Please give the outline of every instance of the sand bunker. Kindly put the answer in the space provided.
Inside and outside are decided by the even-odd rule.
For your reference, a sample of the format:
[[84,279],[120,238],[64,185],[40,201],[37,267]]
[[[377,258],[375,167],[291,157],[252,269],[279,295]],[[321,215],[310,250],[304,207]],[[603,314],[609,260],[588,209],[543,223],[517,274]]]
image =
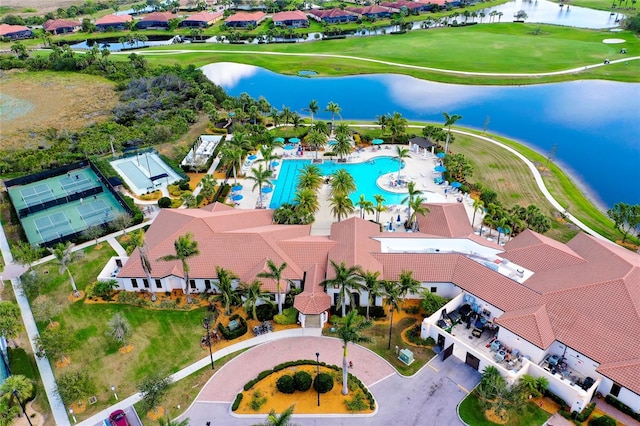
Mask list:
[[604,39],[602,42],[605,44],[619,44],[624,43],[627,41],[623,39],[613,38],[607,38],[609,39]]

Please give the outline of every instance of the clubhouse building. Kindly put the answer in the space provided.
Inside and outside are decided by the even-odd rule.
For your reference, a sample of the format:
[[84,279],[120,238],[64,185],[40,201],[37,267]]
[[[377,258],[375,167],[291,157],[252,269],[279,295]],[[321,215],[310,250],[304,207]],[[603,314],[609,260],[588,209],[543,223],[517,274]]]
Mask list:
[[[303,290],[294,299],[301,327],[321,327],[327,322],[330,308],[338,299],[338,288],[323,289],[321,282],[334,276],[331,261],[380,273],[380,280],[398,280],[403,271],[411,271],[422,287],[449,300],[445,306],[422,321],[421,336],[434,338],[441,357],[455,356],[481,371],[488,365],[495,366],[509,382],[515,382],[524,374],[548,378],[550,390],[564,399],[573,410],[581,411],[597,393],[612,395],[635,411],[640,409],[640,256],[614,244],[580,233],[565,245],[528,229],[502,246],[475,235],[463,205],[457,203],[425,204],[431,211],[419,219],[419,233],[381,232],[380,225],[353,217],[333,224],[329,236],[310,235],[310,225],[280,225],[272,223],[273,210],[240,210],[218,203],[199,209],[163,209],[145,234],[152,273],[150,283],[143,271],[138,248],[128,257],[113,257],[97,278],[103,280],[116,278],[121,290],[165,292],[189,288],[193,293],[216,293],[216,266],[232,271],[238,278],[236,283],[260,280],[265,290],[275,294],[278,286],[274,280],[257,278],[271,260],[278,266],[285,262],[283,291],[289,291],[292,285]],[[174,251],[174,240],[188,233],[198,242],[199,255],[189,259],[189,282],[185,283],[181,263],[155,260]],[[369,295],[364,292],[351,294],[353,303],[366,307]],[[375,297],[375,305],[382,305],[382,298]]]

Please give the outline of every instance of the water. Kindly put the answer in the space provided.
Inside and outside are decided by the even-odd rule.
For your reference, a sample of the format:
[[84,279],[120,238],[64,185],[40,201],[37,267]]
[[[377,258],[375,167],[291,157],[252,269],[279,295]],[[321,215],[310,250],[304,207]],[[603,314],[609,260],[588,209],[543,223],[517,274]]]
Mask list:
[[132,49],[145,48],[155,46],[171,45],[174,41],[174,37],[172,36],[162,40],[149,40],[144,42],[140,42],[132,44],[128,43],[122,43],[109,39],[102,39],[86,40],[82,42],[70,45],[70,48],[77,50],[91,50],[96,43],[100,49],[105,48],[112,52],[116,52],[125,49]]
[[609,207],[616,203],[640,204],[640,189],[637,172],[640,153],[640,84],[592,80],[525,86],[476,86],[435,83],[401,75],[382,74],[333,78],[306,78],[280,75],[257,67],[239,64],[219,63],[205,66],[203,70],[208,77],[225,88],[230,95],[237,96],[245,91],[255,98],[263,95],[274,106],[286,105],[302,115],[308,115],[304,110],[314,98],[322,108],[315,118],[329,121],[331,117],[323,108],[329,101],[338,102],[344,119],[371,120],[377,116],[397,111],[410,120],[428,121],[443,124],[442,112],[463,115],[457,125],[482,129],[488,119],[488,132],[503,135],[529,145],[544,155],[548,154],[553,146],[558,145],[554,161],[561,164],[578,182],[583,184],[595,202]]
[[[374,203],[374,195],[379,194],[383,195],[385,199],[384,204],[400,204],[407,194],[392,193],[377,186],[376,181],[380,175],[398,171],[398,162],[391,157],[378,157],[370,161],[362,163],[337,163],[333,161],[326,161],[318,166],[323,176],[329,175],[340,169],[344,169],[352,175],[358,188],[350,197],[354,204],[359,200],[361,194],[368,200]],[[297,182],[300,171],[304,166],[311,164],[311,160],[284,160],[279,171],[278,179],[274,181],[274,189],[269,208],[276,208],[285,203],[290,203],[294,200]]]
[[[622,14],[618,15],[610,15],[610,12],[591,9],[570,5],[566,5],[561,7],[556,3],[546,0],[515,0],[498,6],[482,10],[486,15],[482,22],[485,23],[490,19],[489,14],[491,11],[502,12],[501,22],[510,22],[514,20],[514,15],[520,10],[524,10],[528,16],[524,22],[569,26],[583,28],[590,28],[594,29],[603,28],[613,28],[619,26],[619,22],[615,21],[624,17]],[[459,21],[464,19],[464,17],[458,17]],[[497,16],[494,22],[498,22]]]

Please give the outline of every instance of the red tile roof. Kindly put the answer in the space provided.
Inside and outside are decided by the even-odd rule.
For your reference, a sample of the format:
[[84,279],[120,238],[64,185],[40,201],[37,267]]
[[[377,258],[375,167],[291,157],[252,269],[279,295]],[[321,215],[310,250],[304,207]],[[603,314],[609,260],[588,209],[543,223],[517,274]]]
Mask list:
[[536,233],[530,230],[525,230],[515,238],[505,244],[506,252],[500,256],[526,268],[537,272],[567,266],[584,264],[586,261],[566,245],[542,235]]
[[430,210],[429,215],[418,215],[418,226],[421,233],[436,235],[449,238],[461,237],[465,237],[473,233],[464,205],[460,203],[426,203],[422,205]]
[[355,14],[351,12],[337,8],[330,9],[312,9],[309,13],[320,18],[337,18],[347,16],[354,16]]
[[77,28],[81,26],[80,22],[66,19],[58,19],[54,20],[50,20],[46,21],[43,25],[43,29],[46,31],[56,31],[63,28]]
[[305,282],[305,287],[303,292],[297,295],[294,299],[294,307],[302,313],[306,315],[316,315],[326,311],[331,307],[331,299],[329,295],[325,293],[321,283],[324,279],[324,270],[317,263],[308,270]]
[[31,31],[28,27],[24,26],[18,25],[0,24],[0,36],[6,36],[6,35],[20,32],[25,31]]
[[273,22],[288,21],[296,21],[300,20],[307,21],[308,19],[305,13],[299,10],[292,11],[286,11],[275,13],[272,17]]
[[555,336],[545,305],[525,308],[504,313],[497,321],[500,326],[505,327],[517,335],[525,338],[535,345],[543,349],[547,349],[555,340]]
[[225,22],[245,22],[250,21],[248,22],[254,21],[258,22],[263,19],[267,15],[263,12],[257,11],[259,12],[238,12],[225,19]]
[[[635,358],[622,361],[601,364],[598,368],[597,371],[619,384],[624,384],[631,390],[640,395],[640,357]],[[631,383],[631,386],[626,385]]]
[[[339,243],[329,251],[327,262],[327,266],[330,260],[336,261],[337,263],[344,262],[347,267],[355,266],[359,266],[365,271],[375,272],[376,271],[382,272],[382,266],[371,253],[380,252],[380,243],[370,237],[380,234],[380,228],[377,224],[354,217],[332,224],[331,229],[331,239]],[[334,269],[328,266],[327,267],[327,278],[333,278]]]
[[356,7],[348,7],[344,9],[358,14],[371,14],[390,13],[392,12],[389,8],[376,5],[370,5],[372,6]]
[[107,15],[100,18],[96,20],[95,25],[99,25],[120,24],[134,21],[133,20],[133,16],[127,14],[125,15],[117,15],[111,14],[113,15]]
[[141,19],[142,22],[150,21],[167,22],[172,19],[177,17],[178,16],[170,12],[152,12]]

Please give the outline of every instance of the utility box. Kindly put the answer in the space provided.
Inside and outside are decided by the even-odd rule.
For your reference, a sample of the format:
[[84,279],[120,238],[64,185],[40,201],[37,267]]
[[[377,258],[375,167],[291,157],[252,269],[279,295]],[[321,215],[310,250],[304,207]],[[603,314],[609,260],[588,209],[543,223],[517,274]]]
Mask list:
[[406,364],[407,365],[409,365],[414,362],[413,354],[410,350],[406,349],[403,349],[399,351],[399,357],[398,355],[399,360]]

